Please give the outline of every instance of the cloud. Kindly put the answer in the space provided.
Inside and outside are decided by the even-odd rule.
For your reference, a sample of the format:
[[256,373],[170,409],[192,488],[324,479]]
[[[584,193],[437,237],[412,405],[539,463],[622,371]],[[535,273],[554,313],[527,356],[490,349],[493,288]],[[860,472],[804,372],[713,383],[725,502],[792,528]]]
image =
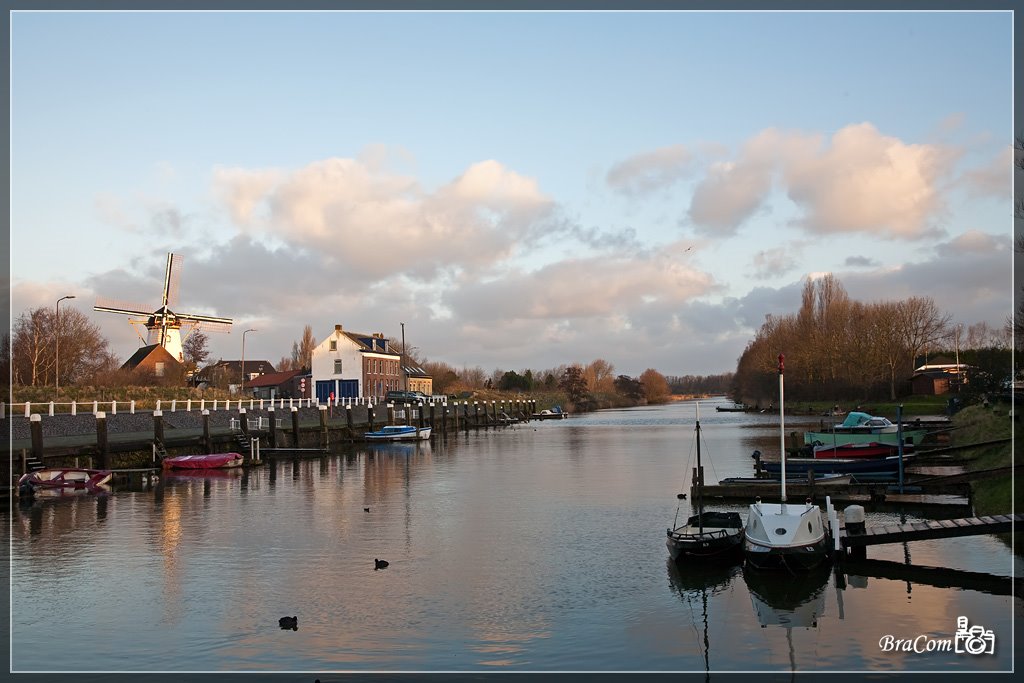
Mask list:
[[685,145],[678,144],[660,148],[633,156],[613,165],[606,175],[606,183],[615,191],[628,196],[644,195],[670,186],[687,175],[693,157]]
[[879,262],[869,257],[861,256],[848,256],[844,261],[844,265],[851,267],[875,267],[879,265]]
[[895,138],[881,135],[870,123],[846,126],[833,136],[829,147],[811,155],[790,156],[785,163],[784,178],[789,197],[806,212],[799,223],[811,233],[867,233],[888,238],[915,239],[934,232],[933,220],[944,208],[936,183],[950,171],[955,156],[946,149],[934,145],[906,144]]
[[1002,152],[990,159],[988,163],[983,166],[969,170],[963,176],[968,190],[973,196],[982,197],[990,197],[1000,200],[1007,201],[1011,198],[1012,178],[1014,167],[1014,150],[1012,146],[1007,146]]
[[715,287],[712,278],[707,274],[680,264],[672,248],[656,254],[633,257],[600,255],[588,258],[569,259],[548,265],[532,272],[518,271],[489,282],[451,292],[443,300],[456,318],[483,321],[507,319],[560,320],[566,319],[607,318],[651,305],[680,304],[690,299],[707,293]]
[[696,186],[687,215],[697,231],[724,236],[735,234],[739,227],[758,212],[771,210],[770,195],[777,185],[803,213],[794,223],[811,234],[859,233],[898,239],[915,239],[936,233],[935,224],[945,208],[938,187],[941,180],[949,175],[956,155],[951,149],[937,145],[911,144],[880,134],[870,123],[847,126],[834,134],[827,144],[821,135],[765,129],[746,142],[735,159],[712,163]]
[[521,175],[492,160],[472,164],[458,177],[434,192],[426,192],[414,178],[387,172],[376,163],[368,164],[360,160],[330,158],[288,173],[274,170],[217,169],[214,179],[216,193],[241,231],[270,238],[327,255],[347,277],[381,279],[396,271],[427,280],[449,269],[481,269],[501,260],[520,249],[529,248],[551,232],[563,229],[555,203],[540,190],[535,180]]
[[797,267],[796,255],[791,248],[776,248],[768,250],[759,251],[753,258],[754,275],[755,279],[768,279],[777,277],[793,270]]
[[966,232],[946,242],[937,244],[935,248],[935,253],[942,257],[956,257],[968,254],[992,254],[1001,252],[1006,253],[1008,246],[1006,239],[974,229]]

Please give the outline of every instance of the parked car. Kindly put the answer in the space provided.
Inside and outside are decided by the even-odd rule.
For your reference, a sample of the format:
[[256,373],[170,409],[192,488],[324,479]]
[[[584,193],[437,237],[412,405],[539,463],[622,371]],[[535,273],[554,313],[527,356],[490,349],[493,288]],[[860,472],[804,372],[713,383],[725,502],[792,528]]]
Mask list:
[[393,391],[388,391],[385,396],[385,401],[391,403],[417,403],[426,399],[426,396],[420,392],[395,390]]

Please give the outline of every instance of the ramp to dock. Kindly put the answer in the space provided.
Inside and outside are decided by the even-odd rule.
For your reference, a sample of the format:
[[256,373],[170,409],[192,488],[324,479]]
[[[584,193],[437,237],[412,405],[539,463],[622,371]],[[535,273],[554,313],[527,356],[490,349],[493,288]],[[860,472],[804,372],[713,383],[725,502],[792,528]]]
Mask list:
[[844,548],[905,542],[909,541],[985,534],[1006,533],[1014,531],[1014,525],[1024,521],[1024,516],[1017,514],[1007,514],[943,520],[931,520],[880,526],[868,528],[861,534],[850,534],[847,530],[842,534],[841,543]]

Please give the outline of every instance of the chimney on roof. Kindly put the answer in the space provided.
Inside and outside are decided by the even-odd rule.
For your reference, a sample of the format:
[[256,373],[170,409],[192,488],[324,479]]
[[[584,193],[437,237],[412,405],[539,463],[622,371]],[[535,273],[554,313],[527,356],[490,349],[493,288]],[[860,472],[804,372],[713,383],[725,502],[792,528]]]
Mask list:
[[336,333],[340,333],[344,330],[343,329],[341,324],[336,324],[335,327],[335,331]]

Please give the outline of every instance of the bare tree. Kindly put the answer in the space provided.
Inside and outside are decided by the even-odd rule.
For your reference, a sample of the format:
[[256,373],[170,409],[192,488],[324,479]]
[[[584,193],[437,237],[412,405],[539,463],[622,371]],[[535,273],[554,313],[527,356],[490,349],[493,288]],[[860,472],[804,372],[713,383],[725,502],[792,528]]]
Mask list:
[[186,367],[190,370],[194,370],[200,366],[209,356],[208,346],[208,336],[200,330],[196,330],[187,336],[182,345],[182,349]]
[[584,376],[587,382],[588,388],[591,392],[610,392],[614,391],[614,366],[603,359],[596,359],[584,368]]
[[[63,312],[57,325],[55,312],[46,307],[40,307],[22,313],[15,322],[11,344],[11,374],[13,383],[32,386],[42,386],[54,382],[59,368],[61,384],[72,384],[115,366],[117,362],[107,348],[108,342],[100,333],[99,328],[78,310],[70,309]],[[58,339],[60,352],[58,369],[56,355]]]

